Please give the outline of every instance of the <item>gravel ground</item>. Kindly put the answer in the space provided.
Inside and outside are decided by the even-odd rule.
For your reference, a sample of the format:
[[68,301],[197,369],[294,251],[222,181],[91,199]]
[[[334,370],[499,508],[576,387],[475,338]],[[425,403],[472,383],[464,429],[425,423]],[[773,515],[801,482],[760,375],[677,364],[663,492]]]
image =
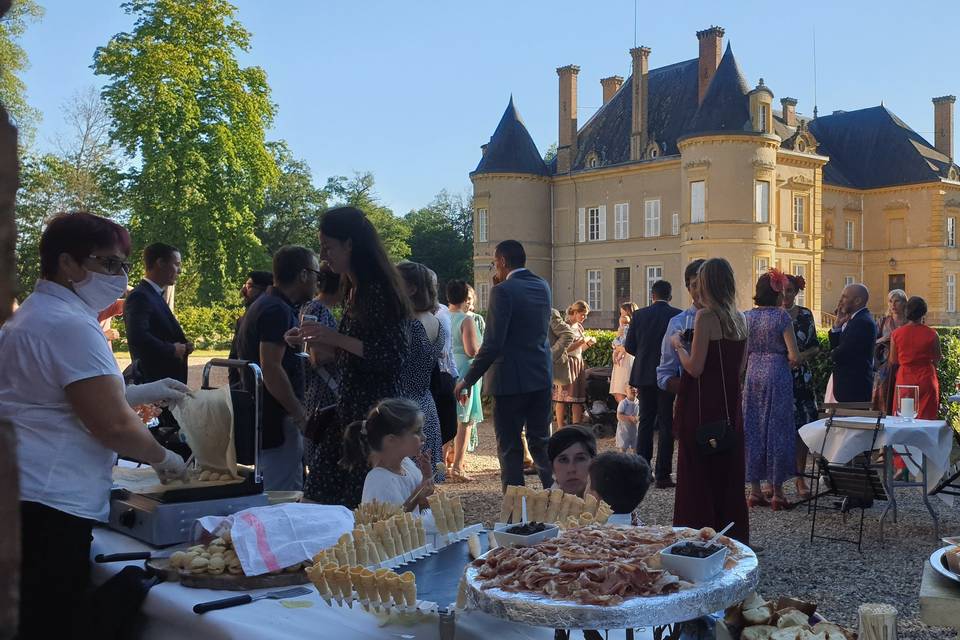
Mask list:
[[[916,489],[898,493],[899,523],[885,523],[885,540],[880,544],[878,519],[883,504],[867,511],[862,553],[854,545],[821,540],[810,543],[811,518],[804,507],[786,512],[774,512],[767,508],[754,508],[751,512],[751,540],[763,549],[760,554],[761,576],[759,590],[767,599],[787,595],[819,603],[819,611],[829,620],[856,628],[858,605],[867,602],[890,603],[899,610],[899,637],[906,639],[948,639],[957,637],[953,631],[928,627],[920,621],[918,596],[923,563],[942,543],[934,539],[932,523]],[[467,455],[466,468],[475,481],[464,484],[447,483],[445,490],[462,496],[468,522],[493,520],[499,512],[501,499],[499,473],[492,423],[486,422],[480,426],[480,445],[477,451]],[[649,524],[671,524],[674,490],[652,488],[640,508],[643,521]],[[818,514],[817,533],[855,537],[860,513],[852,512],[846,526],[835,511]],[[937,498],[933,504],[941,519],[941,535],[960,535],[960,508],[950,507]],[[599,442],[601,450],[613,446],[610,439]],[[535,476],[527,476],[534,485],[540,485]],[[794,499],[789,482],[788,497]]]
[[[899,610],[899,632],[902,639],[951,639],[956,637],[952,631],[927,627],[920,621],[918,597],[923,563],[942,543],[934,539],[932,523],[916,489],[902,491],[899,496],[899,523],[888,522],[885,526],[885,541],[880,544],[878,519],[882,504],[867,511],[862,553],[854,545],[821,540],[810,543],[811,518],[804,507],[787,512],[773,512],[768,508],[756,508],[751,511],[751,535],[753,543],[764,549],[760,554],[761,572],[759,591],[768,598],[787,595],[819,603],[819,612],[832,621],[852,627],[856,627],[858,606],[868,601],[893,604]],[[466,471],[475,481],[463,484],[448,483],[443,489],[462,496],[468,521],[491,521],[499,514],[501,496],[498,465],[492,423],[486,422],[480,426],[480,447],[466,458]],[[649,524],[671,524],[674,490],[651,489],[640,508],[642,519]],[[855,537],[859,513],[853,512],[845,526],[837,513],[828,512],[818,517],[818,533]],[[941,519],[941,535],[960,535],[960,506],[949,507],[937,498],[933,503]],[[199,388],[202,365],[207,359],[190,359],[189,382],[193,388]],[[225,383],[225,372],[214,370],[211,383],[217,387]],[[600,441],[600,449],[612,448],[612,439]],[[793,500],[792,484],[788,483],[788,496]],[[540,485],[535,476],[527,476],[534,484]]]

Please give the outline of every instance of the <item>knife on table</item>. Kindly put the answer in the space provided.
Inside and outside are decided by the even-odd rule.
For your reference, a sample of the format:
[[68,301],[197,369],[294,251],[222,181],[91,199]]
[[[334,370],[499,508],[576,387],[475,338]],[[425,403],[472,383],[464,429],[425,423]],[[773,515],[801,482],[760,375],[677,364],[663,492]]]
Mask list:
[[168,558],[174,553],[180,551],[185,551],[187,547],[180,546],[175,548],[166,549],[158,551],[152,551],[148,550],[142,551],[128,552],[105,554],[97,554],[94,558],[95,563],[106,563],[128,561],[156,559],[164,559]]
[[280,600],[310,594],[312,590],[306,587],[299,586],[291,588],[254,595],[247,594],[223,599],[196,604],[192,610],[197,614],[202,614],[209,611],[228,608],[251,603],[257,600],[268,599]]

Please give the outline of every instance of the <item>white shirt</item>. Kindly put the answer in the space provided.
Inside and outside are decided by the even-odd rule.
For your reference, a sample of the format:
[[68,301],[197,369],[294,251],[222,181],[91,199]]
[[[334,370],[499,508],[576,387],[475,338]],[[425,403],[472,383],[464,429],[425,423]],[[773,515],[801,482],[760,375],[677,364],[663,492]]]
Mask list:
[[365,477],[361,502],[369,502],[373,500],[399,505],[403,505],[412,494],[423,479],[422,473],[413,461],[408,457],[401,461],[402,474],[398,474],[385,468],[379,467],[372,468]]
[[506,279],[508,279],[514,275],[515,273],[526,270],[526,268],[525,267],[521,267],[510,271],[507,276]]
[[435,315],[446,330],[446,340],[442,354],[439,360],[440,369],[454,378],[459,378],[459,374],[453,357],[452,348],[451,319],[450,310],[446,307],[440,304]]
[[866,307],[862,307],[853,313],[849,319],[842,325],[838,328],[832,328],[831,331],[835,332],[844,332],[849,322],[861,312],[868,308]]
[[73,382],[106,375],[122,376],[120,370],[96,318],[96,313],[69,289],[47,280],[39,280],[32,294],[0,330],[0,417],[12,423],[16,434],[21,500],[37,502],[75,516],[103,521],[108,519],[114,452],[100,444],[75,415],[66,397],[65,388]]

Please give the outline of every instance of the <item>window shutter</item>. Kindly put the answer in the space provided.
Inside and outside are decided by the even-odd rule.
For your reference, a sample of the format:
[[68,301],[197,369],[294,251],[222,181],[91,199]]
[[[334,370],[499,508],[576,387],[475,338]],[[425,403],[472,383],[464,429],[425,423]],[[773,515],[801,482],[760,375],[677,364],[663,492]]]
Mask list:
[[626,239],[630,238],[630,229],[629,222],[630,214],[629,207],[630,207],[629,203],[625,203],[621,205],[623,213],[622,239]]
[[586,212],[585,208],[579,208],[578,213],[578,242],[583,243],[586,239],[586,233],[585,224]]
[[599,221],[599,240],[604,241],[607,239],[606,234],[606,209],[605,205],[601,205],[598,209]]

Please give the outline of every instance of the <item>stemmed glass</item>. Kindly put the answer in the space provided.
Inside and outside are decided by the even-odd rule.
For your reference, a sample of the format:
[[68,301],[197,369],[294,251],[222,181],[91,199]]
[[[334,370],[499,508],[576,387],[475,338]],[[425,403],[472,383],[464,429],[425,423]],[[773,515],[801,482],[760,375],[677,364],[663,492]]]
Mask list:
[[[300,319],[300,325],[302,330],[304,322],[317,322],[319,318],[315,315],[302,313]],[[309,358],[308,344],[306,340],[303,340],[300,351],[296,352],[297,357]],[[302,333],[301,329],[301,337],[303,337]]]

